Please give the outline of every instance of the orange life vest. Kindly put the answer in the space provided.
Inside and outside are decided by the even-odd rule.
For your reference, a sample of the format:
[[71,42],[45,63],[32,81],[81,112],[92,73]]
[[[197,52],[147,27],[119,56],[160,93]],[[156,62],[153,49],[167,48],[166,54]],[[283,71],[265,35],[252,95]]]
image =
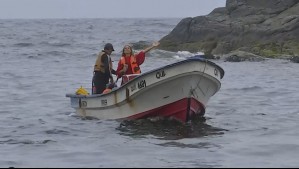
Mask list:
[[[133,54],[131,57],[130,55],[130,64],[133,74],[140,74],[141,72],[139,65],[137,63],[136,58]],[[121,64],[123,65],[127,63],[125,62],[126,60],[124,56],[122,56],[121,59]]]

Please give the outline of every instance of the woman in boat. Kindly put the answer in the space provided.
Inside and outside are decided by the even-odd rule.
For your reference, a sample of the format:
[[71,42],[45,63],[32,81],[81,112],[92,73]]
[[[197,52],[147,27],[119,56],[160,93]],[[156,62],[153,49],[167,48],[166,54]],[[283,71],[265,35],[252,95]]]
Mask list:
[[130,45],[125,45],[123,49],[121,58],[119,61],[117,71],[116,70],[117,74],[118,78],[119,78],[124,75],[135,74],[139,74],[141,73],[140,66],[144,62],[145,58],[145,54],[151,50],[152,49],[160,45],[160,42],[154,42],[151,46],[146,48],[138,53],[139,54],[134,55],[132,48]]
[[112,74],[116,74],[116,71],[112,69],[112,62],[110,56],[111,54],[114,50],[113,46],[111,43],[107,43],[104,47],[104,50],[98,54],[94,67],[94,73],[92,83],[92,93],[95,94],[101,94],[106,88],[106,84],[108,84],[110,78],[110,83],[114,83],[113,76],[112,78]]

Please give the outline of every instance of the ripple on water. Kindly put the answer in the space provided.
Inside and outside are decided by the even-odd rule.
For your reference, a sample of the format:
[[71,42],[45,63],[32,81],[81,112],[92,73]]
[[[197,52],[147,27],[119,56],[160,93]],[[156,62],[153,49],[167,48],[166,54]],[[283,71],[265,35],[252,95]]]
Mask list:
[[213,135],[219,135],[223,134],[227,130],[211,126],[205,123],[205,118],[201,117],[203,118],[197,119],[189,123],[184,124],[178,121],[172,119],[166,118],[150,119],[152,118],[135,120],[123,121],[117,129],[120,131],[120,134],[133,137],[146,137],[150,135],[162,140],[177,140],[185,138],[198,138]]

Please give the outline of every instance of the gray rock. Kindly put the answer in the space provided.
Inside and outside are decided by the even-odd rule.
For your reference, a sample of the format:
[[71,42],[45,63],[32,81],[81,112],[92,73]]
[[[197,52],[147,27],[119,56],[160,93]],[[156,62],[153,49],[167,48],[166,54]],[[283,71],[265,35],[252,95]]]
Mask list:
[[299,56],[293,56],[293,58],[292,56],[290,60],[295,63],[299,63]]
[[187,50],[192,52],[203,51],[207,54],[217,54],[222,55],[241,48],[247,48],[247,52],[267,57],[275,58],[284,55],[294,55],[299,54],[299,0],[227,0],[226,7],[214,9],[211,13],[205,16],[191,17],[182,19],[171,32],[160,40],[160,48],[164,50],[174,51]]
[[221,57],[226,61],[231,62],[236,62],[247,61],[256,62],[263,61],[266,59],[262,57],[251,53],[249,52],[242,51],[236,50],[238,51],[233,51]]

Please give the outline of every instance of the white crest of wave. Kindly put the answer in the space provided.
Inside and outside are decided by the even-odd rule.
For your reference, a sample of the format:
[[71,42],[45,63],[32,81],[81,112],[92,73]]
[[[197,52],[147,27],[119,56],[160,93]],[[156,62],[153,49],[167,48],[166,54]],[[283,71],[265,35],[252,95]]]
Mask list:
[[172,55],[173,58],[181,60],[191,57],[197,55],[204,55],[204,53],[202,52],[192,53],[188,51],[178,51],[173,57]]

